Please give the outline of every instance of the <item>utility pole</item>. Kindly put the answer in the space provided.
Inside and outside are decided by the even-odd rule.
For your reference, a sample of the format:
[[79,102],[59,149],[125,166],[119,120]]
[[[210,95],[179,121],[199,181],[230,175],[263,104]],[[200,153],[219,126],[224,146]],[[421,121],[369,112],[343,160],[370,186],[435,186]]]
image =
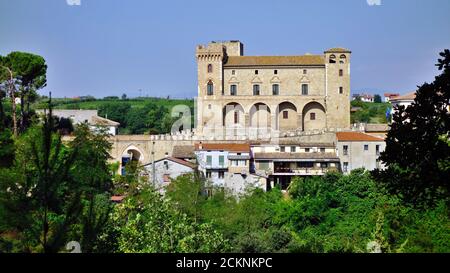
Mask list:
[[156,186],[156,179],[155,175],[156,173],[154,156],[155,156],[154,148],[155,144],[155,141],[153,141],[152,144],[152,181],[154,189]]

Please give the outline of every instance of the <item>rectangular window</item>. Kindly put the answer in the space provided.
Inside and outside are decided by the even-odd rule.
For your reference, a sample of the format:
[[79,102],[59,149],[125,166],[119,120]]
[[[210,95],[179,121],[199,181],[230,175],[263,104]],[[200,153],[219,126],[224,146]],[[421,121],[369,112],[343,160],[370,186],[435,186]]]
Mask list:
[[325,153],[325,148],[320,148],[320,152],[322,153]]
[[219,165],[220,167],[224,167],[224,157],[225,156],[221,155],[219,157]]
[[321,162],[323,163],[320,163],[320,167],[323,168],[327,168],[328,166],[329,165],[325,162]]
[[348,171],[348,167],[349,163],[348,162],[344,162],[343,165],[343,172],[347,173]]
[[310,113],[310,120],[315,120],[316,118],[316,117],[315,113]]
[[207,165],[210,166],[212,165],[212,156],[208,155],[207,158]]
[[343,148],[343,155],[348,155],[348,145],[344,145]]
[[339,93],[342,94],[343,94],[343,87],[339,87]]
[[208,83],[207,86],[207,95],[211,96],[212,94],[213,96],[213,91],[214,87],[212,83]]
[[367,145],[364,145],[364,151],[368,151],[369,149],[369,145],[365,144]]
[[302,95],[308,95],[308,84],[302,84]]
[[379,156],[380,154],[380,145],[376,145],[376,155]]
[[239,113],[240,112],[236,111],[234,113],[234,124],[238,124],[239,122]]
[[259,162],[259,169],[264,170],[268,170],[269,168],[269,162],[267,161],[263,161]]
[[206,176],[207,178],[211,178],[212,176],[211,171],[206,171]]
[[169,167],[168,165],[168,162],[166,161],[164,161],[164,166],[167,171]]
[[308,153],[310,152],[310,148],[305,148],[305,152]]
[[339,72],[339,76],[342,77],[344,73],[343,69],[340,69]]
[[224,177],[224,171],[219,171],[218,174],[219,179],[223,179]]
[[255,75],[258,75],[259,73],[259,71],[257,70],[255,70]]
[[277,75],[278,74],[278,70],[274,70],[274,74]]
[[305,68],[303,71],[303,74],[307,74],[307,70]]
[[288,119],[288,111],[283,111],[283,119]]
[[279,85],[277,84],[273,84],[272,87],[273,95],[279,95]]
[[232,75],[235,75],[235,70],[232,70]]
[[254,96],[260,95],[260,86],[258,85],[253,85],[253,95],[256,95]]
[[237,94],[237,85],[233,84],[234,85],[230,85],[230,95],[232,96],[236,96]]
[[296,147],[295,146],[291,146],[290,151],[291,149],[291,153],[294,153],[296,151]]
[[285,152],[285,147],[283,146],[280,147],[280,152]]

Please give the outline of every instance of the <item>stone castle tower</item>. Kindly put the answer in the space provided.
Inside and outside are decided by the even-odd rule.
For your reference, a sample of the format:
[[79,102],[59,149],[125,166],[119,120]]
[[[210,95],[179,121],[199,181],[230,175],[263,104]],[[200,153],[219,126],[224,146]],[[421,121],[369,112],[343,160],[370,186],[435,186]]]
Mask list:
[[212,42],[207,45],[198,45],[196,51],[198,70],[197,129],[205,134],[222,134],[230,131],[247,135],[253,132],[257,134],[266,134],[273,131],[282,132],[298,130],[305,131],[327,129],[345,129],[350,127],[350,62],[351,52],[343,48],[333,48],[325,51],[323,55],[277,56],[244,56],[243,44],[239,41],[228,41],[226,42]]

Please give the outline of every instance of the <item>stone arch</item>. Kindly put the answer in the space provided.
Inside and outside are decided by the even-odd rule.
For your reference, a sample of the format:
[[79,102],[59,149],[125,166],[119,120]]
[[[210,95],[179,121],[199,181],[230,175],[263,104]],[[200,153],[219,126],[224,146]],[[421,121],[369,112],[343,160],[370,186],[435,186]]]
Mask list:
[[231,102],[226,104],[223,106],[223,125],[225,128],[244,127],[245,127],[245,113],[244,109],[241,104],[235,102]]
[[258,102],[258,103],[253,104],[248,111],[250,120],[249,125],[253,128],[262,129],[271,128],[271,112],[272,112],[270,108],[267,104],[262,102]]
[[277,106],[277,128],[282,131],[286,131],[298,129],[299,128],[299,124],[298,109],[293,103],[286,101],[281,103]]
[[145,161],[145,158],[144,153],[141,149],[136,146],[132,144],[128,146],[124,149],[122,153],[122,158],[124,157],[128,157],[133,161],[137,161],[141,163]]
[[305,105],[302,111],[302,125],[303,131],[307,131],[326,128],[326,111],[324,106],[318,102],[312,101],[314,102],[310,102]]

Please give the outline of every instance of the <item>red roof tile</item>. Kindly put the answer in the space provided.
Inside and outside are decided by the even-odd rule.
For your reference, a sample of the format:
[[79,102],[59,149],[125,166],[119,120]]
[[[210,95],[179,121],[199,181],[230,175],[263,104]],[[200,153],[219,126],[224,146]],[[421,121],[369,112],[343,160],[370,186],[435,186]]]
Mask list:
[[384,141],[383,139],[369,135],[364,133],[358,132],[338,132],[337,131],[336,136],[339,142],[340,141]]
[[250,152],[250,145],[247,143],[243,144],[225,143],[201,143],[202,149],[200,149],[200,143],[196,143],[198,144],[195,144],[195,149],[196,151],[205,150],[224,151],[235,152]]

